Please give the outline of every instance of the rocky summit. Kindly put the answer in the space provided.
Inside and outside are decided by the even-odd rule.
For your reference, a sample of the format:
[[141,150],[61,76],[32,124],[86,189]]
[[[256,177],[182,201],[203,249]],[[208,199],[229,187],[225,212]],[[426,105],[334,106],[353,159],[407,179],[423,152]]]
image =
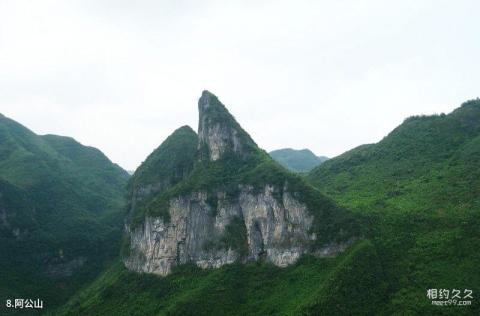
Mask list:
[[263,260],[282,267],[295,263],[302,255],[332,256],[346,248],[356,237],[356,224],[348,212],[337,206],[298,176],[291,173],[272,160],[267,153],[261,150],[237,122],[215,95],[205,90],[198,102],[199,118],[198,136],[188,127],[182,127],[176,131],[148,157],[131,178],[129,186],[130,199],[123,252],[123,262],[129,270],[166,275],[176,266],[187,263],[193,263],[203,268],[214,268],[238,261],[242,262]]
[[198,130],[199,140],[198,146],[199,150],[204,149],[206,154],[203,158],[207,158],[213,161],[220,159],[223,154],[230,151],[238,155],[243,156],[252,148],[256,148],[257,146],[247,133],[240,127],[233,117],[215,95],[205,90],[198,102],[199,116],[199,126]]

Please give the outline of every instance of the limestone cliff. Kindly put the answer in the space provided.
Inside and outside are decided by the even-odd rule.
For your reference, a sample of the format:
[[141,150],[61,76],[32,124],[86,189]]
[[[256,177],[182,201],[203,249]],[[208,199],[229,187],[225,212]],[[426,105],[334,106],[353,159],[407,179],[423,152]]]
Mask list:
[[[353,238],[354,226],[344,210],[340,209],[301,179],[282,168],[260,149],[213,94],[205,90],[199,101],[199,122],[198,139],[193,131],[178,130],[148,158],[131,179],[131,191],[130,216],[126,226],[126,239],[124,247],[124,262],[126,267],[134,271],[168,275],[176,265],[191,262],[203,268],[213,268],[237,261],[264,260],[283,267],[293,263],[303,254],[310,253],[322,256],[329,256],[343,250]],[[159,157],[170,157],[167,170],[163,161]],[[178,163],[180,157],[184,158],[182,164]],[[166,172],[172,168],[177,172]]]
[[205,146],[206,156],[200,158],[207,158],[213,161],[220,159],[222,155],[228,151],[232,151],[237,155],[243,156],[257,146],[250,137],[238,124],[235,120],[220,102],[217,97],[208,91],[204,91],[198,103],[199,115],[199,130],[198,128],[199,142],[198,147],[201,151]]

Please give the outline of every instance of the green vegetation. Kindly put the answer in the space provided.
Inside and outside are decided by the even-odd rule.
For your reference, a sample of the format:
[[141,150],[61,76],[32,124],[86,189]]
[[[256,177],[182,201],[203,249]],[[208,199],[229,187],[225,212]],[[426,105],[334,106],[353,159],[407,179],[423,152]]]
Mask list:
[[[123,200],[124,190],[128,176],[124,170],[112,163],[99,150],[84,146],[70,138],[51,135],[39,136],[12,120],[0,115],[0,246],[1,250],[0,263],[0,300],[19,298],[42,298],[47,309],[64,302],[80,287],[95,277],[111,260],[117,256],[121,237]],[[74,264],[76,259],[84,263],[80,268],[69,268],[69,264]],[[5,309],[2,303],[0,314],[4,315],[14,311]]]
[[[205,129],[217,125],[223,127],[227,133],[231,132],[235,134],[228,137],[227,141],[229,141],[228,148],[234,148],[233,137],[234,135],[242,147],[241,153],[236,152],[245,160],[258,155],[259,149],[257,145],[251,137],[240,125],[215,95],[207,91],[203,91],[201,101],[205,98],[208,102],[208,106],[202,105],[199,104],[199,118],[200,124]],[[208,152],[206,146],[205,140],[200,139],[200,145],[199,156],[200,160],[208,160]]]
[[191,265],[182,266],[166,277],[128,272],[120,263],[115,265],[83,291],[79,293],[66,305],[56,311],[53,315],[222,315],[282,315],[317,314],[327,311],[329,315],[338,315],[347,310],[354,314],[368,314],[383,297],[382,271],[372,245],[367,240],[356,245],[351,251],[331,259],[316,259],[306,256],[295,265],[285,268],[279,268],[266,263],[235,264],[216,269],[203,270]]
[[299,314],[312,315],[373,315],[378,311],[378,307],[382,305],[385,299],[385,295],[384,290],[386,286],[384,279],[384,274],[374,247],[367,239],[360,243],[347,254],[344,259],[339,262],[325,280],[320,288],[312,295],[314,298],[310,304],[302,308]]
[[344,241],[359,234],[359,228],[352,214],[344,209],[338,207],[329,199],[324,196],[299,176],[285,169],[275,162],[264,152],[259,150],[257,156],[246,161],[233,154],[227,154],[217,161],[203,161],[197,164],[191,174],[182,181],[153,198],[146,208],[139,209],[133,218],[133,223],[137,225],[141,224],[146,214],[163,217],[165,221],[169,220],[168,208],[170,199],[181,196],[185,196],[193,192],[207,192],[209,197],[207,201],[212,208],[216,208],[217,202],[212,202],[216,200],[217,192],[226,192],[227,198],[235,202],[240,192],[243,187],[251,186],[258,193],[262,192],[267,184],[276,188],[275,194],[278,199],[282,200],[284,191],[292,193],[297,199],[305,203],[315,217],[314,224],[312,229],[319,237],[316,241],[318,245],[333,241]]
[[[286,191],[304,203],[315,216],[313,229],[319,237],[317,246],[333,241],[344,241],[356,236],[363,237],[338,257],[318,259],[305,255],[294,265],[281,269],[265,262],[226,265],[220,268],[203,270],[193,265],[181,265],[166,277],[128,272],[120,262],[116,262],[91,284],[75,294],[65,305],[51,312],[54,315],[480,315],[480,306],[477,297],[480,292],[480,253],[477,249],[480,244],[480,99],[465,103],[449,115],[422,116],[409,118],[377,144],[363,145],[324,163],[302,178],[282,167],[256,146],[247,133],[240,129],[239,134],[247,149],[242,155],[227,151],[217,162],[204,159],[204,147],[197,153],[197,135],[187,127],[179,129],[149,157],[130,182],[130,195],[135,194],[135,189],[161,184],[151,197],[144,200],[133,216],[140,223],[146,214],[159,215],[168,221],[168,202],[172,198],[200,191],[207,193],[207,202],[214,214],[219,204],[218,193],[225,192],[228,200],[235,201],[241,189],[247,186],[260,193],[267,184],[275,187],[275,197],[280,200]],[[9,247],[8,242],[20,243],[2,221],[4,217],[13,225],[32,227],[46,235],[54,233],[45,230],[46,220],[36,216],[31,207],[48,201],[36,185],[51,160],[46,159],[42,167],[30,168],[30,173],[39,175],[31,179],[20,176],[21,170],[5,170],[0,183],[0,211],[7,214],[0,213],[0,234],[2,245],[6,245],[6,256],[2,256],[2,267],[21,252],[28,258],[29,247]],[[77,168],[82,164],[61,151],[65,144],[50,145],[47,140],[18,136],[14,143],[21,143],[24,149],[13,151],[7,146],[0,146],[0,154],[6,166],[16,166],[8,160],[14,157],[23,163],[29,161],[24,152],[35,153],[35,157],[57,155]],[[434,307],[426,295],[428,289],[471,289],[474,297],[471,306]],[[246,244],[246,232],[241,218],[236,218],[226,229],[218,244],[204,245],[208,247],[228,247],[242,251]],[[216,99],[212,117],[236,128],[240,128],[233,118]],[[111,240],[92,228],[86,232],[99,240],[87,241],[79,231],[80,245],[87,244],[86,256],[95,244]],[[98,271],[96,267],[69,281],[66,297]],[[37,280],[39,263],[33,261],[22,280]],[[63,235],[56,241],[45,239],[45,249],[59,250]],[[92,211],[80,199],[77,203],[84,209],[83,216],[103,213]],[[0,280],[8,279],[13,268],[11,264],[0,275]],[[42,286],[59,286],[43,275]],[[16,206],[16,214],[26,221],[18,221],[10,212],[12,205]],[[1,144],[7,144],[9,135],[0,132]],[[70,246],[76,256],[83,253],[74,244]],[[32,293],[40,288],[35,284],[30,284]],[[22,260],[16,260],[17,268],[22,267]],[[0,291],[5,291],[5,284],[0,284]],[[98,253],[106,250],[98,245]]]
[[313,152],[308,149],[299,150],[295,150],[290,148],[283,149],[275,150],[269,153],[272,158],[283,166],[287,168],[292,171],[302,173],[308,172],[322,163],[329,159],[323,156],[316,156]]
[[[138,214],[143,214],[151,209],[156,210],[158,215],[162,216],[167,221],[169,221],[168,205],[168,201],[153,200],[153,198],[162,192],[174,186],[190,174],[193,168],[197,155],[198,138],[195,132],[188,126],[184,126],[174,131],[158,148],[153,151],[135,172],[133,176],[129,180],[127,189],[129,198],[127,210],[133,209],[131,203],[135,201],[135,210],[136,214],[127,214],[127,219],[131,221],[131,217],[136,215],[139,222]],[[141,197],[137,197],[138,191],[143,189],[145,191]]]
[[[216,96],[210,95],[208,108],[200,111],[201,128],[207,130],[211,127],[220,125],[224,133],[235,135],[243,151],[239,152],[234,150],[233,139],[226,140],[231,142],[218,160],[210,161],[208,154],[208,145],[199,138],[199,146],[196,145],[196,135],[188,127],[177,130],[157,149],[137,171],[130,182],[135,187],[145,187],[166,181],[172,184],[150,194],[139,203],[131,217],[131,222],[134,227],[142,224],[146,215],[162,217],[167,223],[170,219],[169,210],[170,201],[175,198],[187,196],[194,192],[205,192],[213,215],[215,214],[218,203],[218,193],[225,192],[228,200],[235,203],[242,189],[250,187],[257,193],[263,192],[267,185],[274,187],[276,198],[283,203],[283,192],[288,192],[307,205],[308,209],[315,217],[312,232],[317,233],[316,247],[334,241],[345,241],[354,236],[358,236],[359,228],[351,214],[344,209],[337,207],[332,201],[325,197],[298,175],[284,168],[276,162],[264,151],[259,148],[248,134],[240,126]],[[186,162],[178,181],[168,181],[170,174],[161,166],[155,168],[154,161],[159,157],[181,157],[189,156],[183,158]],[[167,167],[177,169],[176,162],[169,161]],[[199,147],[197,156],[193,153]]]
[[376,248],[385,273],[387,299],[380,310],[387,314],[446,315],[467,315],[480,314],[480,305],[475,298],[471,307],[434,307],[426,297],[426,291],[431,288],[446,289],[471,289],[476,293],[480,293],[480,255],[477,250],[480,240],[480,100],[467,102],[449,115],[411,117],[377,144],[361,146],[326,162],[311,172],[309,178],[318,188],[341,205],[355,211],[362,221],[365,228],[364,235],[371,239]]
[[238,251],[240,257],[244,257],[248,254],[248,250],[247,231],[243,219],[239,217],[235,217],[225,228],[225,231],[221,241],[225,249],[232,249]]
[[129,184],[132,187],[136,187],[138,183],[144,185],[163,183],[166,187],[171,186],[183,179],[193,168],[194,161],[197,154],[197,150],[198,138],[195,132],[188,126],[183,126],[172,133],[158,148],[153,151],[135,172],[133,177]]

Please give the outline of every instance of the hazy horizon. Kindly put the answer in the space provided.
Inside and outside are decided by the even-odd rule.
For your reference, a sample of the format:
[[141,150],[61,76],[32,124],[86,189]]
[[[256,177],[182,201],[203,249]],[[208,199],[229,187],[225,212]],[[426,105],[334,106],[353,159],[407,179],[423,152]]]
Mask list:
[[197,102],[203,89],[216,94],[258,145],[268,151],[282,148],[309,149],[319,156],[334,157],[361,144],[378,142],[406,118],[413,115],[449,113],[466,101],[479,97],[480,66],[477,60],[480,50],[476,34],[480,24],[476,17],[480,4],[474,1],[363,1],[295,1],[247,1],[242,3],[177,1],[65,1],[49,0],[40,2],[18,0],[0,2],[0,112],[39,134],[54,134],[73,137],[82,144],[98,148],[126,170],[133,170],[178,127],[188,124],[197,131]]

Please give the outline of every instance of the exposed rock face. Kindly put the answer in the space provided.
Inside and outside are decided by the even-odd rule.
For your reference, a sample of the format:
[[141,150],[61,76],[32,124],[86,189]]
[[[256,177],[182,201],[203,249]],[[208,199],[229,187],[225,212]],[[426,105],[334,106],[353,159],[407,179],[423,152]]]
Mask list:
[[233,118],[218,100],[216,96],[207,91],[203,91],[202,95],[198,102],[199,114],[199,127],[198,131],[199,143],[199,149],[206,145],[209,159],[213,161],[220,159],[222,155],[228,150],[232,150],[235,154],[242,154],[247,146],[246,142],[254,142],[248,137],[242,138],[240,134],[243,134],[243,130],[232,125]]
[[[167,275],[175,265],[192,262],[201,267],[218,267],[239,260],[257,260],[262,257],[276,265],[284,267],[295,262],[303,253],[308,252],[308,243],[316,237],[309,232],[313,219],[308,213],[306,207],[285,191],[281,200],[273,196],[279,189],[267,185],[262,193],[256,193],[249,187],[243,189],[236,203],[228,202],[223,192],[219,192],[216,214],[207,201],[207,194],[200,192],[171,200],[169,209],[171,220],[167,224],[160,218],[147,217],[143,225],[130,231],[131,241],[131,255],[125,261],[126,266],[132,270]],[[227,228],[236,217],[242,219],[241,224],[246,226],[245,246],[247,256],[241,258],[241,250],[232,248],[221,243]]]

